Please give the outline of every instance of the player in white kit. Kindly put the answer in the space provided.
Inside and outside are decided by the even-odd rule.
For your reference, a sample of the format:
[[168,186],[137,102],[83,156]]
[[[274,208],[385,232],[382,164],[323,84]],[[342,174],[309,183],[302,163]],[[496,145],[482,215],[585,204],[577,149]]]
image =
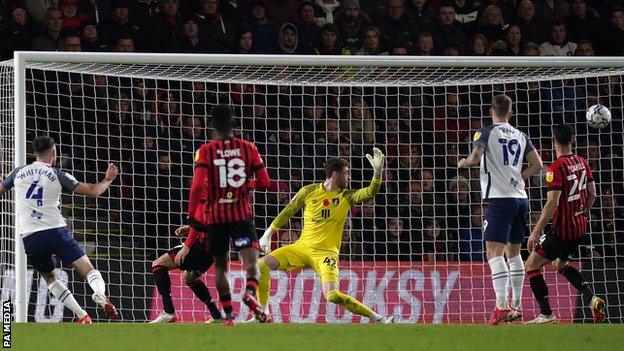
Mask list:
[[[490,111],[493,123],[478,130],[473,137],[474,146],[471,154],[465,159],[459,160],[458,167],[470,167],[480,163],[480,175],[482,199],[489,202],[483,225],[483,235],[486,242],[486,253],[491,272],[493,285],[496,296],[496,306],[488,323],[495,325],[503,321],[512,321],[521,317],[521,298],[525,272],[520,252],[526,229],[526,221],[528,210],[528,198],[525,188],[525,181],[542,168],[541,158],[526,135],[508,123],[512,113],[512,101],[508,96],[500,94],[494,97]],[[512,303],[508,302],[508,285],[510,277],[512,288]],[[522,170],[523,162],[526,157],[529,163],[526,169]],[[503,255],[507,256],[508,268]]]
[[95,184],[79,182],[70,174],[53,167],[57,154],[54,140],[46,135],[33,139],[33,145],[36,161],[28,165],[15,168],[0,184],[0,197],[12,188],[15,188],[16,219],[20,236],[23,242],[28,261],[36,270],[42,274],[50,292],[77,316],[75,322],[81,324],[91,324],[91,319],[85,310],[81,308],[68,288],[54,275],[53,253],[64,262],[69,263],[85,278],[94,292],[92,300],[101,307],[108,318],[119,318],[118,312],[105,294],[105,283],[100,272],[94,268],[87,256],[66,227],[67,223],[59,210],[61,191],[66,190],[96,198],[106,191],[111,183],[116,177],[118,171],[115,165],[109,164],[104,180]]

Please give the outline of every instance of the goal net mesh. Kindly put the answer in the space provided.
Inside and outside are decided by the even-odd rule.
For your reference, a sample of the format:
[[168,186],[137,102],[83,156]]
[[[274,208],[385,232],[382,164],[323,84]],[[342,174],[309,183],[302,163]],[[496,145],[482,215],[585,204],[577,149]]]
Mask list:
[[[473,132],[490,123],[489,110],[492,97],[503,92],[514,100],[513,124],[528,134],[547,165],[554,160],[551,125],[565,122],[576,126],[576,152],[589,159],[600,196],[591,212],[591,230],[571,261],[593,285],[597,294],[607,298],[609,322],[622,321],[624,273],[620,265],[624,256],[622,76],[624,68],[602,68],[404,67],[179,65],[150,65],[28,62],[26,70],[26,141],[47,133],[55,139],[60,151],[57,165],[85,183],[100,181],[109,161],[120,166],[120,176],[103,196],[95,200],[67,193],[62,197],[62,210],[74,235],[107,282],[108,295],[126,321],[145,322],[163,309],[152,280],[151,262],[181,241],[173,231],[184,223],[195,150],[212,136],[207,126],[211,107],[222,102],[234,106],[238,135],[256,143],[275,182],[271,190],[252,194],[258,236],[303,184],[323,180],[322,165],[327,156],[340,156],[350,161],[352,189],[367,186],[373,172],[363,156],[377,146],[388,156],[383,187],[374,200],[353,207],[344,233],[340,258],[341,290],[353,295],[383,315],[394,315],[399,322],[450,323],[486,323],[495,300],[481,231],[486,204],[481,202],[478,169],[457,169],[457,160],[470,152]],[[271,308],[277,322],[366,322],[323,300],[319,279],[310,270],[272,273]],[[13,168],[14,138],[13,74],[12,61],[0,65],[0,166],[4,176]],[[591,321],[591,313],[574,288],[550,266],[544,269],[554,313],[565,322]],[[41,277],[28,266],[28,321],[51,322],[71,319],[71,313],[49,294]],[[14,234],[12,193],[1,199],[1,273],[3,301],[14,293],[13,250]],[[172,294],[177,312],[185,322],[202,322],[210,316],[207,309],[184,284],[179,271],[172,271]],[[95,320],[106,321],[91,300],[90,288],[68,263],[58,262],[57,273]],[[244,273],[233,252],[230,276],[238,322],[250,317],[247,308],[239,303],[244,284]],[[598,102],[612,109],[613,122],[602,131],[589,128],[585,120],[585,109]],[[542,173],[533,176],[528,187],[531,223],[535,224],[546,196]],[[293,242],[301,232],[301,218],[295,218],[275,235],[276,247]],[[539,313],[526,279],[522,303],[526,317]],[[212,269],[203,276],[215,300],[217,296]],[[26,145],[28,162],[33,160],[31,145]]]

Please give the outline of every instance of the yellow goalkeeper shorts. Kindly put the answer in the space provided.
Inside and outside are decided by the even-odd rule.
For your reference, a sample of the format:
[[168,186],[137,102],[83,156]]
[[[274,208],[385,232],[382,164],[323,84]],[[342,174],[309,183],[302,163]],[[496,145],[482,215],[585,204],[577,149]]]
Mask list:
[[282,247],[268,254],[278,260],[279,264],[279,270],[291,271],[296,269],[311,268],[320,276],[322,282],[339,282],[339,259],[338,254],[329,251],[321,250],[317,250],[301,245],[296,242]]

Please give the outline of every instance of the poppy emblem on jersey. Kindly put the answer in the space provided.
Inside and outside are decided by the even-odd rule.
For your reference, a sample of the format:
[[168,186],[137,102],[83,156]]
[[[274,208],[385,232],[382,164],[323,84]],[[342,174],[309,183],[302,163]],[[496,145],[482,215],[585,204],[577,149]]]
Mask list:
[[328,199],[324,199],[322,203],[324,207],[325,205],[325,207],[329,206],[330,202]]
[[552,172],[547,172],[546,175],[546,181],[548,182],[552,182],[554,179],[554,173]]
[[339,198],[333,198],[332,201],[333,205],[337,207],[339,204],[339,200],[340,202]]
[[198,149],[195,154],[194,161],[196,162],[198,161],[200,157],[200,153]]
[[475,141],[475,142],[479,140],[481,138],[481,134],[480,132],[476,132],[473,137],[473,141]]

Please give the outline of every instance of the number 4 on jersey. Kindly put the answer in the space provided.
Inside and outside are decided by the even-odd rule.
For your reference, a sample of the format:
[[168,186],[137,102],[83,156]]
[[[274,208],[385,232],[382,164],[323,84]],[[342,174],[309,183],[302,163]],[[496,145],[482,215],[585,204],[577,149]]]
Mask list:
[[26,193],[26,199],[36,200],[37,202],[37,206],[43,206],[43,187],[38,187],[37,189],[38,181],[34,181],[29,188]]

